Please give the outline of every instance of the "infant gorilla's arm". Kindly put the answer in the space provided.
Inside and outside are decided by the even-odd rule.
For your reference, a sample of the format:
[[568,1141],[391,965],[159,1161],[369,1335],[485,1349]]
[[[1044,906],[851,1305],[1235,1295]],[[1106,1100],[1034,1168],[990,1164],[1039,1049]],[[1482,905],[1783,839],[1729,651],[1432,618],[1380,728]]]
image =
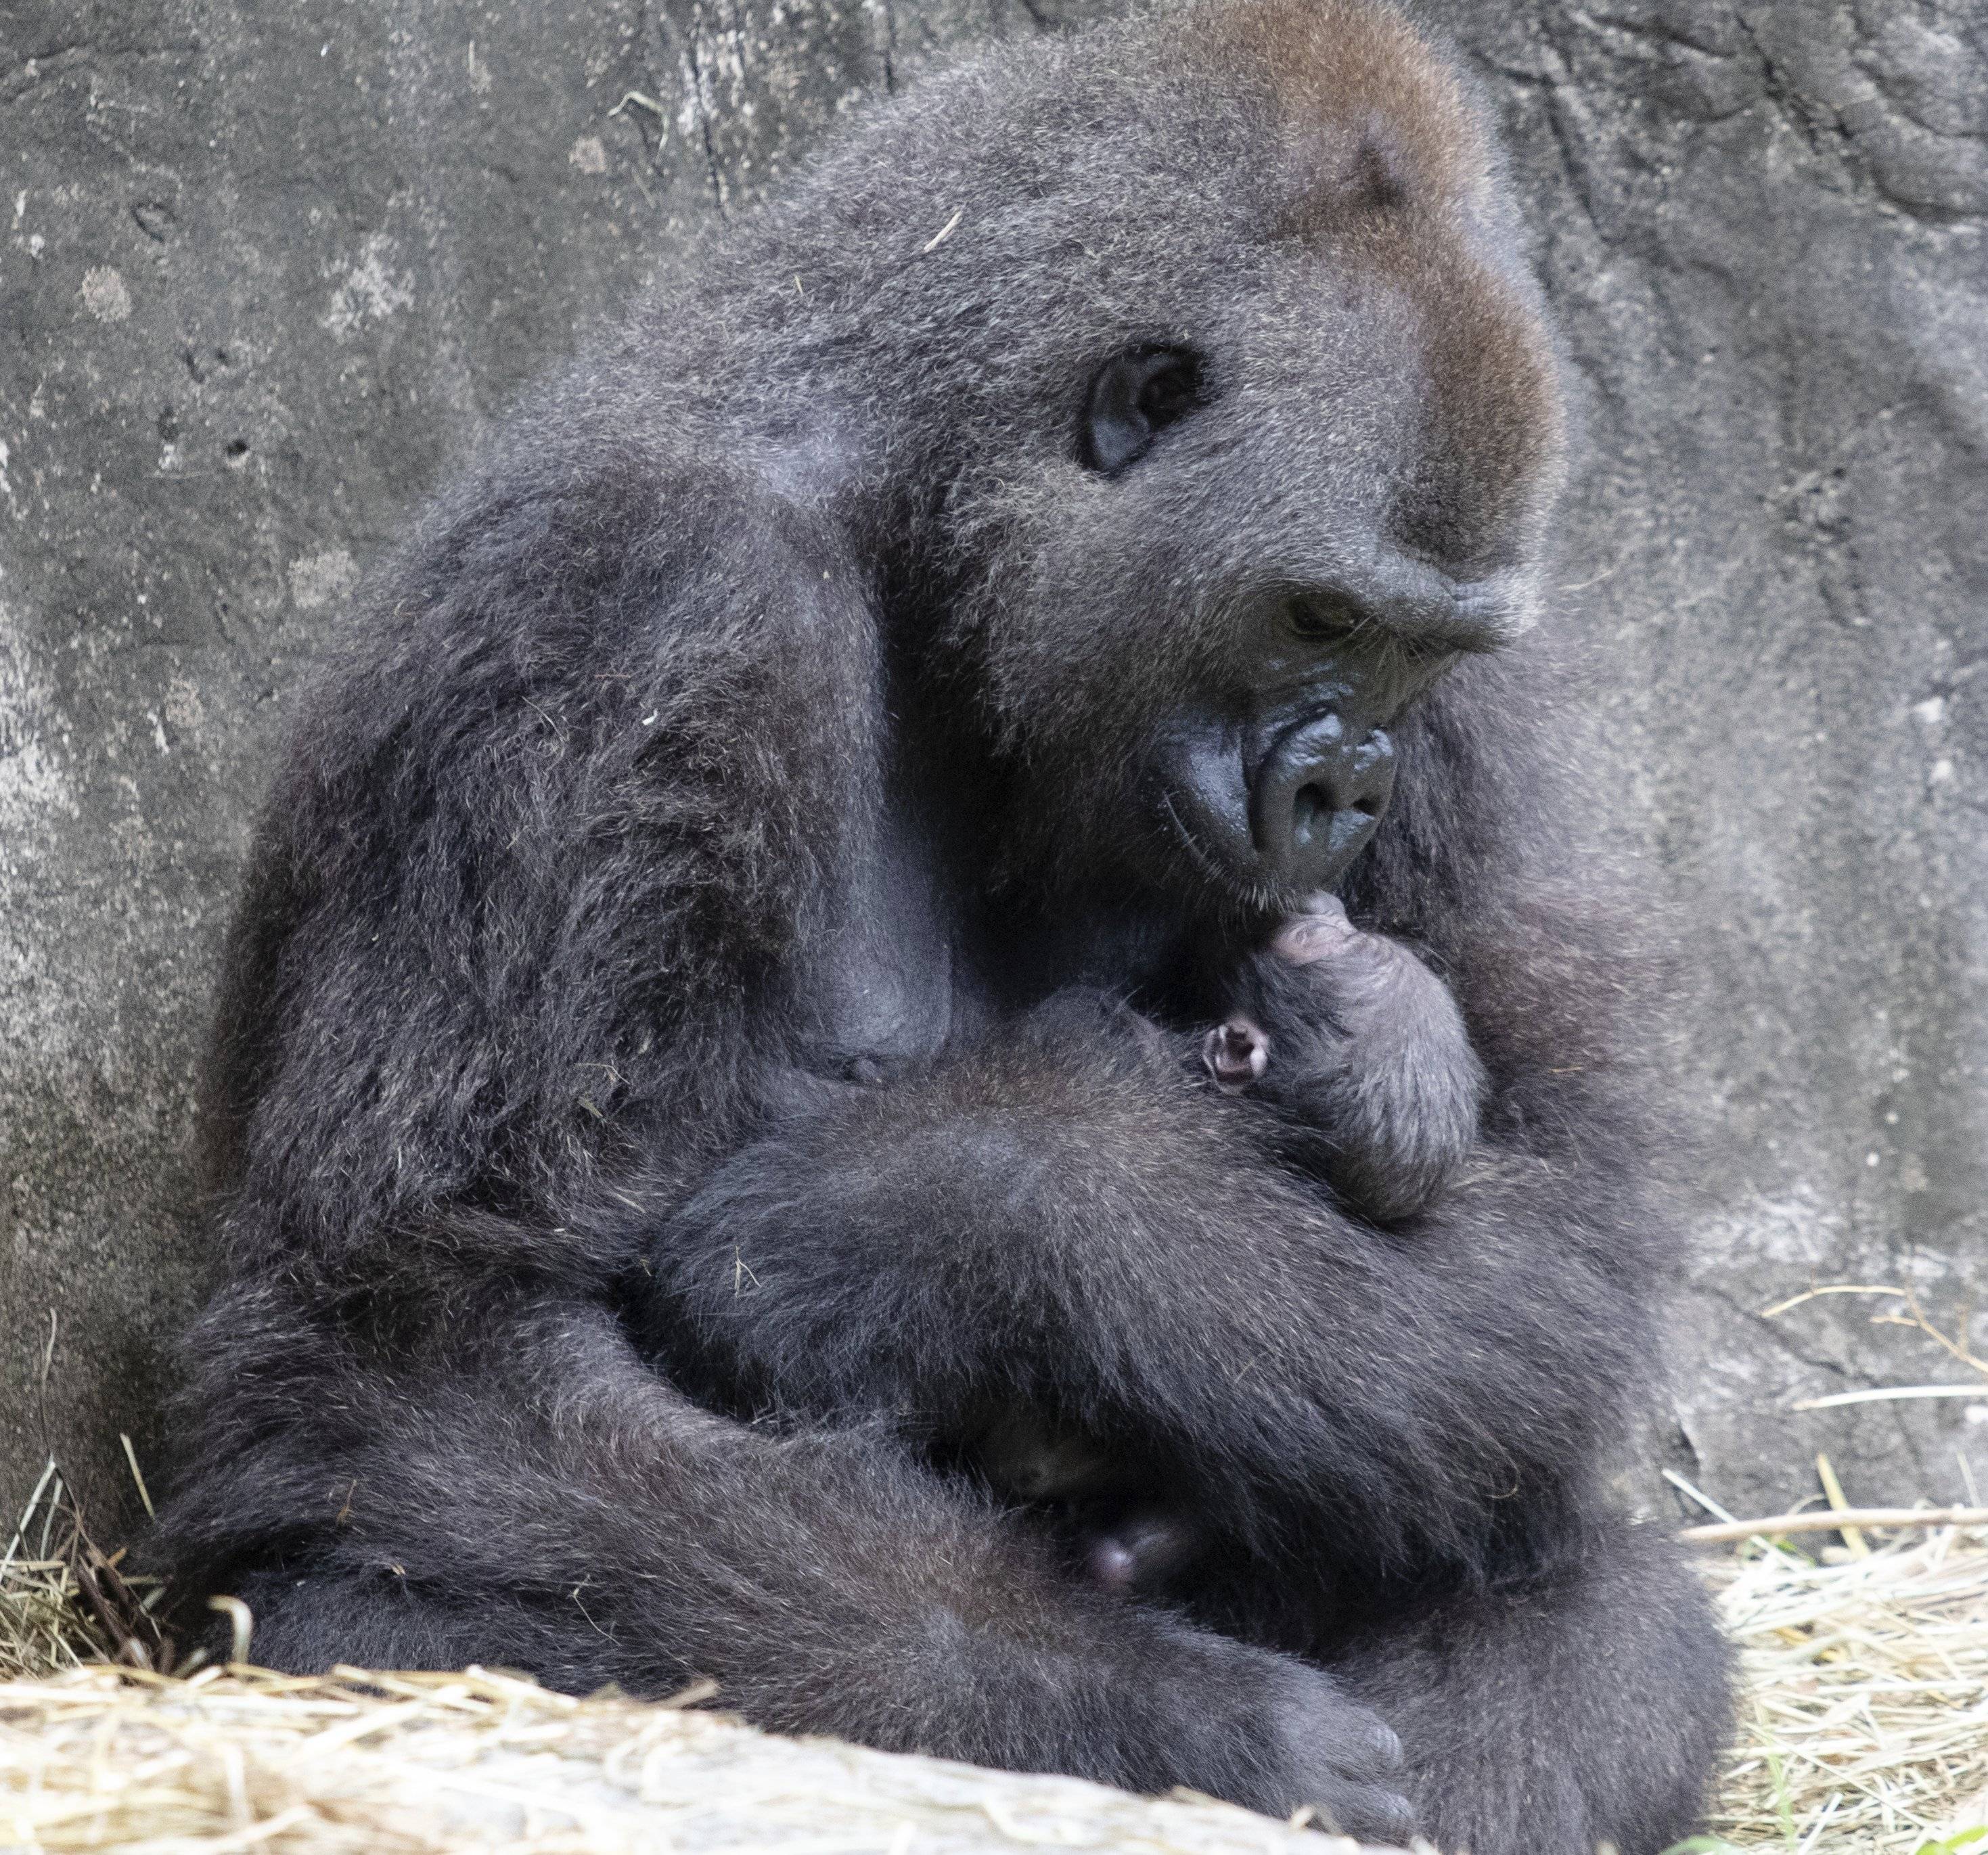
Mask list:
[[1233,1012],[1209,1037],[1205,1061],[1218,1085],[1273,1104],[1283,1124],[1280,1144],[1291,1158],[1327,1179],[1350,1208],[1378,1223],[1395,1223],[1428,1208],[1452,1182],[1476,1140],[1485,1076],[1456,1002],[1442,980],[1401,942],[1354,927],[1337,897],[1324,895],[1246,959],[1232,985]]

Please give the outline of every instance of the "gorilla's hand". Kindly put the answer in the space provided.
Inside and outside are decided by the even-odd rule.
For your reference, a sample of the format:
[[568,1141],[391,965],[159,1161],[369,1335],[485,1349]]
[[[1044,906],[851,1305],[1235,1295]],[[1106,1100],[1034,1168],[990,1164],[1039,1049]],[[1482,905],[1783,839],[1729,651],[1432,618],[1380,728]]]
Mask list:
[[[1354,1700],[1332,1676],[1303,1662],[1177,1624],[1166,1624],[1205,1655],[1202,1678],[1154,1697],[1176,1737],[1172,1768],[1184,1773],[1207,1768],[1223,1774],[1220,1794],[1266,1813],[1283,1816],[1307,1810],[1316,1826],[1371,1844],[1405,1847],[1417,1830],[1414,1806],[1398,1789],[1403,1762],[1401,1741],[1380,1716]],[[1192,1776],[1180,1781],[1202,1789]]]
[[1288,1126],[1286,1144],[1293,1155],[1327,1178],[1354,1208],[1378,1222],[1395,1222],[1427,1207],[1452,1180],[1476,1138],[1484,1073],[1450,991],[1403,943],[1354,927],[1337,898],[1326,894],[1284,924],[1246,964],[1232,1015],[1209,1036],[1202,1059],[1217,1086],[1273,1103]]

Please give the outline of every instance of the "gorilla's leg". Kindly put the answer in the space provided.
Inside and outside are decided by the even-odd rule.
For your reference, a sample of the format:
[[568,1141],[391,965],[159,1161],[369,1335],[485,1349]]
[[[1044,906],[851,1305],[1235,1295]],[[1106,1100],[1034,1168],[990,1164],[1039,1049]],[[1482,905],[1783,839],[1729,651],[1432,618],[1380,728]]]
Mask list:
[[456,1317],[388,1344],[297,1321],[268,1292],[219,1303],[209,1326],[230,1339],[212,1390],[226,1411],[204,1438],[216,1466],[164,1519],[188,1591],[235,1590],[255,1613],[254,1658],[296,1671],[347,1661],[451,1667],[475,1661],[519,1667],[571,1691],[616,1682],[634,1694],[665,1694],[702,1675],[717,1681],[721,1701],[772,1729],[820,1732],[1014,1769],[1066,1772],[1150,1792],[1182,1783],[1279,1815],[1309,1803],[1368,1839],[1400,1840],[1412,1820],[1387,1776],[1400,1755],[1393,1734],[1319,1670],[1085,1590],[1041,1540],[875,1438],[835,1432],[782,1439],[702,1412],[642,1365],[604,1311],[580,1304]]
[[1394,1724],[1404,1742],[1422,1829],[1442,1849],[1525,1850],[1534,1855],[1588,1855],[1608,1843],[1628,1855],[1656,1855],[1694,1831],[1704,1803],[1701,1789],[1729,1727],[1729,1657],[1704,1589],[1675,1546],[1652,1529],[1611,1522],[1598,1526],[1554,1569],[1524,1582],[1433,1601],[1400,1622],[1364,1630],[1332,1663],[1346,1683]]

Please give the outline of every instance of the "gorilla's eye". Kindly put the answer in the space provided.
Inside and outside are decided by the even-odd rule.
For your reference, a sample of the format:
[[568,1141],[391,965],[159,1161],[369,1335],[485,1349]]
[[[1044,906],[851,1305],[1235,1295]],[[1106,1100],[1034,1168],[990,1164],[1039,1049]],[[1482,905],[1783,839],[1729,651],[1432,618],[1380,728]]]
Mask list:
[[1361,630],[1366,621],[1364,616],[1352,602],[1330,596],[1299,595],[1290,600],[1286,617],[1290,630],[1298,637],[1310,641],[1344,638]]
[[1108,476],[1123,471],[1148,450],[1158,433],[1180,420],[1201,403],[1201,369],[1199,357],[1185,350],[1143,346],[1114,356],[1100,370],[1089,390],[1082,441],[1083,459],[1090,468]]
[[1428,687],[1464,653],[1483,647],[1442,632],[1402,633],[1380,621],[1356,600],[1333,591],[1309,590],[1291,594],[1283,608],[1283,621],[1289,633],[1306,644],[1330,646],[1336,657],[1357,658],[1367,666],[1367,674],[1387,678],[1403,693]]

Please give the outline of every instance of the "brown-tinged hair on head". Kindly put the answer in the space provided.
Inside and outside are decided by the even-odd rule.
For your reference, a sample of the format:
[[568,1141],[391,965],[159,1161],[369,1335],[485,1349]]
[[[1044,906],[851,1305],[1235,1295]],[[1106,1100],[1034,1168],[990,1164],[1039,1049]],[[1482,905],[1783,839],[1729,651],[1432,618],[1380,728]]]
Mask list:
[[1473,209],[1484,203],[1491,189],[1494,157],[1485,127],[1455,73],[1401,15],[1371,0],[1221,0],[1182,21],[1184,55],[1196,69],[1232,70],[1260,86],[1280,146],[1277,158],[1291,170],[1284,231],[1300,237],[1341,228],[1361,212],[1422,207],[1439,201]]
[[1261,113],[1267,186],[1260,194],[1263,236],[1310,248],[1349,266],[1391,294],[1398,314],[1420,326],[1428,439],[1415,472],[1400,485],[1390,526],[1414,550],[1464,562],[1479,555],[1524,502],[1543,511],[1556,480],[1563,421],[1550,346],[1530,291],[1516,274],[1497,225],[1496,157],[1488,128],[1456,69],[1385,0],[1214,0],[1180,19],[1180,56],[1193,68],[1222,73],[1251,93]]

